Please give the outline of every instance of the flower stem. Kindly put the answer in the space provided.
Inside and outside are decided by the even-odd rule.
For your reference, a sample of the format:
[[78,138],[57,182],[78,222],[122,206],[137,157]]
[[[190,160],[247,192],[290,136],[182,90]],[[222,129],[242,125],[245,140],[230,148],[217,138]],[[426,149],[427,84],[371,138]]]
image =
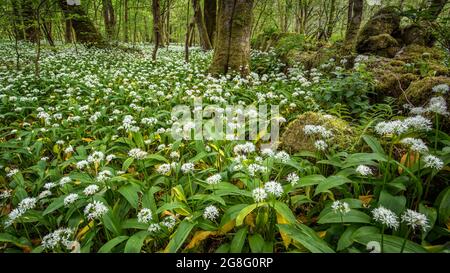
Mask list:
[[407,240],[407,239],[409,235],[411,230],[409,228],[406,234],[401,248],[400,253],[403,253]]

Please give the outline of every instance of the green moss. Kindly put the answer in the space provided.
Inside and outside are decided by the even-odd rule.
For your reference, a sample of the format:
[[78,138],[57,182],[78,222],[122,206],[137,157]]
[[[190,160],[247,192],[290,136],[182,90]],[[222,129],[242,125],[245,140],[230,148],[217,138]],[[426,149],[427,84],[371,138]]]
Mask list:
[[400,22],[401,18],[398,9],[395,7],[386,7],[379,10],[373,17],[369,19],[360,32],[357,41],[358,44],[368,39],[372,36],[376,36],[382,34],[388,34],[390,35],[398,31],[400,26]]
[[400,49],[400,46],[396,39],[395,39],[389,34],[384,33],[379,35],[371,36],[366,39],[358,44],[357,47],[358,52],[363,53],[372,53],[380,56],[393,58]]
[[[427,104],[430,98],[437,94],[433,94],[432,89],[435,86],[441,84],[446,84],[450,85],[450,77],[438,76],[440,77],[427,77],[420,80],[414,82],[406,89],[404,94],[401,95],[399,99],[402,104],[410,102],[416,106],[423,106]],[[445,97],[449,105],[450,102],[450,96],[448,93]]]
[[349,149],[355,142],[356,138],[355,133],[351,126],[345,121],[333,116],[315,112],[306,112],[298,117],[288,125],[286,129],[282,135],[280,140],[282,149],[283,149],[291,153],[302,151],[314,151],[314,139],[310,136],[305,136],[303,129],[305,125],[321,125],[332,131],[334,135],[332,140],[329,144],[331,148]]

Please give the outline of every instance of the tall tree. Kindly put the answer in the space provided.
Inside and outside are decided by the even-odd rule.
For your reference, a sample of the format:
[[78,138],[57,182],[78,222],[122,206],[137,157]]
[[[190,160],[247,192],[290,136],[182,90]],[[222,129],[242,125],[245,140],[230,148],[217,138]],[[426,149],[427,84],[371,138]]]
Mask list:
[[129,13],[128,4],[128,0],[124,0],[124,23],[123,21],[124,27],[123,29],[124,33],[124,41],[127,42],[129,41],[129,35],[128,30],[129,32],[129,28],[128,11]]
[[250,42],[252,19],[252,12],[254,4],[254,0],[219,0],[218,25],[218,31],[216,41],[216,47],[214,51],[213,61],[210,67],[210,72],[213,74],[224,74],[230,71],[238,71],[244,75],[249,73],[250,46]]
[[210,41],[212,46],[214,47],[214,41],[216,33],[216,29],[217,11],[217,0],[205,0],[204,5],[204,15],[205,23],[208,35]]
[[11,2],[12,7],[12,11],[13,19],[12,17],[14,36],[15,34],[15,39],[20,40],[24,40],[25,38],[24,32],[23,32],[21,16],[20,7],[19,3],[15,0],[10,0]]
[[116,20],[115,17],[114,9],[111,0],[102,0],[103,7],[103,11],[105,30],[108,39],[111,40],[113,39],[115,31]]
[[193,4],[194,16],[199,35],[200,40],[200,44],[203,50],[209,50],[212,48],[205,23],[199,0],[193,0],[192,2]]
[[65,19],[70,19],[72,28],[73,28],[77,42],[83,43],[92,46],[103,47],[106,45],[101,35],[94,25],[92,21],[91,21],[81,5],[68,5],[67,0],[59,0],[59,4],[64,13]]
[[348,5],[348,13],[346,33],[345,38],[343,50],[347,53],[351,52],[353,50],[358,32],[360,28],[362,18],[363,10],[363,4],[364,0],[349,0]]
[[154,47],[152,57],[153,60],[156,60],[157,53],[158,47],[159,49],[161,42],[162,44],[161,35],[161,30],[162,32],[160,19],[161,13],[160,8],[160,4],[159,0],[152,0],[152,7],[153,23],[153,27]]

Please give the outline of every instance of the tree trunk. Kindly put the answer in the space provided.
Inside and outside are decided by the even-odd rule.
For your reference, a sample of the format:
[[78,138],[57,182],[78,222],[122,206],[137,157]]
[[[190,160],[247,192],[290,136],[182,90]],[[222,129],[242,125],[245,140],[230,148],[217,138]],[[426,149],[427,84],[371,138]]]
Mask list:
[[128,28],[129,24],[128,17],[128,0],[124,0],[124,41],[127,42],[129,41],[129,37]]
[[11,0],[13,15],[12,22],[13,20],[14,31],[15,39],[18,40],[23,40],[25,39],[25,35],[24,35],[22,22],[21,18],[21,14],[19,4],[16,0]]
[[335,21],[336,2],[336,0],[331,0],[330,3],[330,11],[327,25],[326,30],[326,39],[327,41],[331,37],[333,33],[333,29],[336,22]]
[[116,23],[114,10],[113,8],[112,1],[110,0],[102,0],[103,8],[104,22],[106,35],[109,41],[114,39],[115,27]]
[[72,43],[72,30],[71,19],[66,18],[65,21],[65,36],[64,36],[66,44],[67,43]]
[[205,23],[201,9],[201,4],[200,6],[199,0],[193,0],[193,4],[194,16],[199,34],[200,42],[200,44],[203,50],[209,50],[212,48],[205,24]]
[[238,71],[243,75],[249,74],[250,44],[250,40],[252,20],[252,12],[254,1],[252,0],[220,0],[219,4],[218,23],[218,32],[214,54],[212,63],[210,67],[210,72],[213,74],[225,74],[231,71]]
[[37,42],[38,34],[39,29],[37,27],[35,15],[35,11],[34,9],[32,0],[22,0],[22,8],[21,6],[23,20],[25,35],[25,39],[30,42],[36,43]]
[[152,57],[153,60],[156,60],[157,51],[159,46],[160,46],[161,40],[161,29],[160,14],[161,16],[160,9],[160,5],[159,0],[152,0],[152,5],[153,23],[153,27],[154,47]]
[[212,46],[214,47],[214,40],[216,32],[217,9],[217,0],[205,0],[204,5],[204,16],[206,28],[211,45]]
[[66,0],[59,0],[59,4],[64,14],[66,20],[70,19],[72,27],[75,33],[76,41],[85,44],[89,46],[104,47],[105,43],[102,37],[98,31],[95,27],[93,23],[89,18],[83,8],[79,5],[67,5]]
[[347,26],[345,39],[343,48],[344,52],[349,53],[354,50],[355,42],[361,23],[363,10],[363,4],[364,0],[349,0]]

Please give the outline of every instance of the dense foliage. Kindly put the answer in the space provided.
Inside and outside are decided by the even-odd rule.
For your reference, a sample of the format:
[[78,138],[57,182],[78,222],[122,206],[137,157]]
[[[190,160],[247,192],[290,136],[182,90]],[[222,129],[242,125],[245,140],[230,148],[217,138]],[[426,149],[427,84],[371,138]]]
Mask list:
[[[340,252],[448,252],[450,189],[449,185],[450,141],[448,134],[440,130],[442,117],[449,114],[442,95],[450,90],[446,85],[436,86],[427,106],[398,109],[391,99],[375,105],[367,99],[372,91],[372,79],[364,64],[365,57],[348,70],[344,68],[345,61],[330,60],[319,69],[305,70],[301,67],[284,68],[273,53],[252,52],[252,68],[261,74],[252,73],[246,78],[236,76],[210,77],[206,71],[212,54],[192,49],[190,64],[183,61],[183,48],[174,46],[161,50],[157,61],[151,61],[152,47],[137,44],[137,51],[117,52],[106,50],[59,46],[56,50],[42,48],[39,79],[34,77],[34,47],[19,42],[20,66],[16,69],[14,43],[1,43],[0,52],[0,251],[9,252]],[[349,147],[339,147],[335,129],[311,124],[300,131],[314,141],[313,151],[288,152],[259,149],[260,141],[242,141],[174,140],[170,132],[173,122],[171,111],[175,105],[193,105],[193,98],[201,95],[205,106],[279,104],[283,131],[299,114],[311,111],[346,120],[356,133],[355,142]]]

